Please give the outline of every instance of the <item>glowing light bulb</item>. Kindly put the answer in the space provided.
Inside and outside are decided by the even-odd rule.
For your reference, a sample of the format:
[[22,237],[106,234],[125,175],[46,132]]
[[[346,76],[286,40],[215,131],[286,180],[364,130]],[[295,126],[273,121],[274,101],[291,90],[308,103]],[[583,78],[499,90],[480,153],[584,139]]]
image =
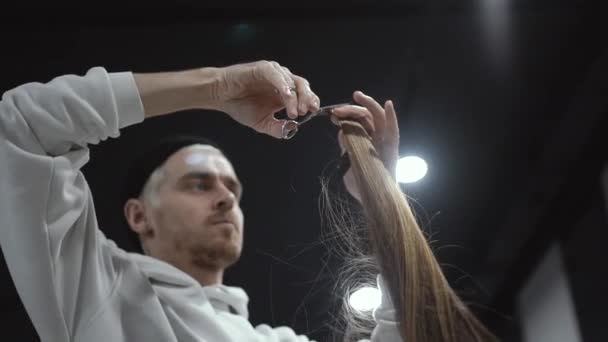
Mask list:
[[396,178],[398,182],[403,183],[412,183],[417,181],[421,179],[426,175],[428,168],[427,164],[422,158],[415,156],[408,156],[402,158],[398,160],[396,170]]
[[360,311],[370,311],[376,308],[380,305],[381,301],[381,293],[378,288],[370,287],[362,287],[356,291],[351,294],[349,299],[349,303],[353,309]]

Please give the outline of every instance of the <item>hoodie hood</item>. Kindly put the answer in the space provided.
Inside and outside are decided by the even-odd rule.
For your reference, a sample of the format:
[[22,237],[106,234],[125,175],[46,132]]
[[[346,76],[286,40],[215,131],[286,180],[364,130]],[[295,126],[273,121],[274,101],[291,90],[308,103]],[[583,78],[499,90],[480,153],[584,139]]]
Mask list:
[[244,317],[248,319],[248,307],[249,297],[242,288],[220,284],[206,286],[202,286],[190,275],[170,264],[166,262],[156,258],[136,253],[129,253],[130,257],[149,280],[152,283],[156,286],[174,287],[183,288],[192,288],[202,291],[216,310],[233,313]]

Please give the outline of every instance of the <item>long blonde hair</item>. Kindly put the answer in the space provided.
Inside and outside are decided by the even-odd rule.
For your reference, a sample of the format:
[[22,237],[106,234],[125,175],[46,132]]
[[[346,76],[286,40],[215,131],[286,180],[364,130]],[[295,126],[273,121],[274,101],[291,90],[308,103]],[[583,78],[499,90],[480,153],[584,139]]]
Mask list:
[[[451,288],[442,271],[425,236],[419,226],[405,196],[394,179],[385,168],[364,128],[357,121],[340,121],[344,143],[361,197],[363,210],[362,216],[367,232],[355,231],[356,220],[343,205],[335,206],[326,213],[334,226],[338,225],[335,233],[348,240],[343,254],[351,256],[346,265],[348,269],[357,268],[359,274],[380,271],[387,283],[390,296],[395,307],[400,334],[405,342],[486,342],[498,340],[474,315]],[[344,305],[348,319],[345,339],[360,338],[360,332],[373,328]],[[326,204],[330,197],[326,185],[323,192]],[[350,279],[342,279],[341,285]],[[336,232],[346,227],[346,231]],[[360,242],[367,241],[367,246]]]

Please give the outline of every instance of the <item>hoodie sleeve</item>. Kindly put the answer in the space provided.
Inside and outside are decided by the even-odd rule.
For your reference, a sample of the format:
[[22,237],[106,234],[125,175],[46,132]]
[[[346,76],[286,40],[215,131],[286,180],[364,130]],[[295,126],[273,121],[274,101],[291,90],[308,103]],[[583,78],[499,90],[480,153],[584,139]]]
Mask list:
[[100,67],[89,69],[84,76],[66,75],[55,78],[47,83],[27,83],[5,92],[0,103],[0,243],[11,276],[26,310],[42,341],[70,341],[78,320],[88,315],[110,290],[116,276],[109,251],[112,247],[98,229],[90,190],[81,171],[89,158],[88,144],[96,144],[110,137],[118,137],[121,128],[143,121],[144,117],[143,107],[132,74],[128,72],[110,74]]
[[371,340],[373,342],[399,342],[403,341],[398,330],[398,323],[396,319],[396,312],[392,301],[389,294],[388,288],[382,275],[378,275],[377,279],[378,287],[382,294],[380,306],[373,311],[373,316],[377,324],[372,333]]
[[402,342],[403,340],[400,335],[398,323],[396,319],[396,312],[388,291],[385,280],[380,273],[377,278],[377,283],[382,295],[380,306],[373,311],[373,317],[376,323],[371,335],[371,340],[367,339],[360,340],[357,342]]
[[[386,283],[382,275],[378,275],[377,280],[378,287],[382,294],[380,306],[373,311],[373,317],[376,323],[371,335],[371,340],[365,339],[360,340],[357,342],[403,342],[398,329],[398,323],[396,319],[396,312],[392,301],[390,297]],[[284,327],[272,328],[267,325],[263,324],[256,327],[256,331],[264,337],[264,340],[272,341],[291,342],[315,342],[302,335],[296,335],[292,328]]]

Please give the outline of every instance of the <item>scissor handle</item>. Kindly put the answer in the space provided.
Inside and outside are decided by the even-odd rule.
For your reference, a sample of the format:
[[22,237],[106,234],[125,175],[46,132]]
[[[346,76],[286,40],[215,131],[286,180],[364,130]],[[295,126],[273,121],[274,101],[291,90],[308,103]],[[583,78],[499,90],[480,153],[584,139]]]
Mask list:
[[299,124],[297,121],[293,120],[287,120],[283,123],[282,128],[282,135],[283,139],[291,139],[298,132],[298,128]]

